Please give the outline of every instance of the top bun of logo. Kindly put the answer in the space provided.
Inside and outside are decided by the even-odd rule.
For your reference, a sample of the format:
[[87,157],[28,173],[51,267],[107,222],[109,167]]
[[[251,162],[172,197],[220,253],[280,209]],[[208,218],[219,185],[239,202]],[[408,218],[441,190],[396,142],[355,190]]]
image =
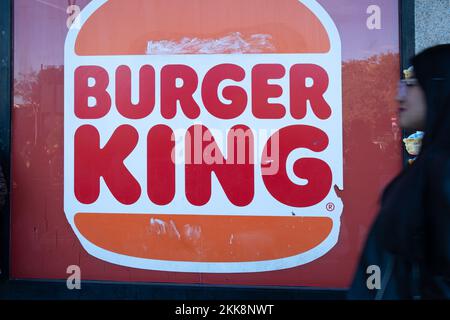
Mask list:
[[[141,55],[152,52],[148,50],[149,42],[171,44],[192,41],[227,39],[234,36],[234,43],[240,41],[249,44],[241,53],[327,53],[330,49],[330,40],[328,34],[320,20],[303,4],[297,0],[233,0],[221,1],[199,0],[126,0],[109,0],[91,15],[83,25],[76,40],[75,49],[76,54],[82,56],[109,55]],[[225,48],[206,52],[198,50],[199,46],[190,46],[190,51],[175,49],[171,52],[166,47],[165,54],[189,53],[193,54],[206,53],[234,53]]]

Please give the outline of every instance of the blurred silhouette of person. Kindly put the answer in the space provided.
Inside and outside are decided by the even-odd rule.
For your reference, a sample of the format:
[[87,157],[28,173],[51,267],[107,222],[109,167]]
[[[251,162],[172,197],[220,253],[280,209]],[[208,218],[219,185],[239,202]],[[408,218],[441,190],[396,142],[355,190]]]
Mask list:
[[427,49],[412,59],[413,77],[401,80],[397,99],[400,103],[399,112],[399,121],[402,129],[425,131],[420,153],[414,162],[403,170],[385,189],[382,195],[380,210],[367,238],[353,282],[348,292],[348,299],[384,299],[388,300],[425,299],[450,299],[450,45],[441,45]]

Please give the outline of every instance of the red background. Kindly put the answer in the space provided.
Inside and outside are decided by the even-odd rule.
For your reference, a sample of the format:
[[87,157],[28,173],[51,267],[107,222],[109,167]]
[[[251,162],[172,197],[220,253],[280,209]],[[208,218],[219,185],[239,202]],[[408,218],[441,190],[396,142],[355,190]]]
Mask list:
[[[65,0],[16,0],[14,12],[15,23],[14,84],[14,106],[12,112],[12,156],[11,231],[11,279],[65,279],[67,266],[75,264],[81,266],[82,280],[100,280],[253,285],[347,287],[351,280],[358,257],[369,227],[376,213],[380,191],[401,168],[400,133],[395,121],[397,107],[394,99],[399,70],[398,25],[398,9],[396,0],[339,0],[318,0],[334,19],[342,38],[343,54],[344,179],[342,226],[338,243],[328,254],[306,265],[281,271],[241,274],[207,274],[146,271],[114,265],[95,258],[85,252],[68,224],[63,211],[63,152],[64,68],[63,63],[67,16]],[[367,7],[373,4],[380,6],[382,13],[382,30],[370,30],[366,27]],[[90,1],[80,0],[76,4],[83,8]]]

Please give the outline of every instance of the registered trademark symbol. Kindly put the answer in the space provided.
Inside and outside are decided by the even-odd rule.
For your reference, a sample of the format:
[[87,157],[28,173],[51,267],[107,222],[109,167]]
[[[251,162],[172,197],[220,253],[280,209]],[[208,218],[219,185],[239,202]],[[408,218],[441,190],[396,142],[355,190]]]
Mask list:
[[334,204],[330,202],[330,204],[329,202],[326,206],[327,211],[333,211],[335,210],[335,206]]

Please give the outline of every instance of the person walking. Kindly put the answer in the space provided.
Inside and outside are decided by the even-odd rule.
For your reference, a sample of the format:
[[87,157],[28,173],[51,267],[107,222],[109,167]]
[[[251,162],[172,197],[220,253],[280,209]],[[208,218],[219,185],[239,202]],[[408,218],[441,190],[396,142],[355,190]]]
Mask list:
[[[382,195],[379,213],[370,231],[358,264],[356,273],[348,293],[348,299],[385,299],[389,300],[404,299],[450,299],[450,45],[441,45],[428,49],[414,57],[412,61],[414,76],[401,81],[398,96],[399,106],[399,121],[402,129],[425,131],[420,153],[412,164],[405,168],[385,189]],[[369,285],[368,280],[374,270],[380,270],[380,280],[377,286]]]

